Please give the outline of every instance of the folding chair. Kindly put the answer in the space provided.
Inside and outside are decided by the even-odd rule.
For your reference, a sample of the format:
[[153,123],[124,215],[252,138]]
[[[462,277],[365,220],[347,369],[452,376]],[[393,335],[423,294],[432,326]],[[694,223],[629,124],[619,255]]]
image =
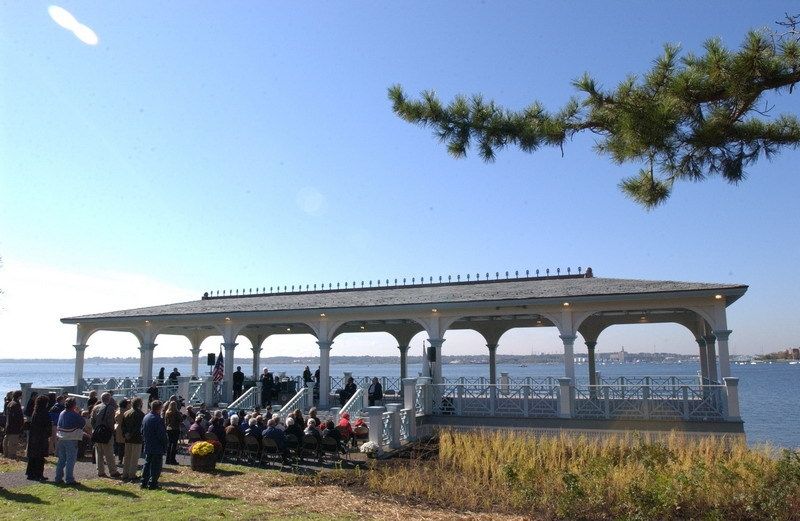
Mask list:
[[289,454],[296,458],[300,458],[300,443],[298,439],[295,435],[291,434],[286,434],[286,443]]
[[279,448],[275,440],[271,438],[264,438],[262,441],[262,449],[260,462],[269,466],[271,459],[281,463],[281,467],[284,459],[283,453]]
[[241,459],[241,453],[242,449],[239,437],[232,433],[226,434],[224,456],[230,458],[230,461],[235,461]]
[[316,437],[310,434],[304,435],[301,445],[300,456],[301,463],[307,454],[311,454],[313,458],[320,459],[319,444]]
[[340,453],[341,447],[335,439],[331,437],[323,437],[321,441],[320,450],[323,456],[327,456],[331,462],[337,462],[340,458]]
[[244,446],[245,444],[244,453],[246,460],[250,463],[258,463],[260,459],[260,453],[261,449],[259,441],[255,436],[251,435],[247,435],[244,439]]

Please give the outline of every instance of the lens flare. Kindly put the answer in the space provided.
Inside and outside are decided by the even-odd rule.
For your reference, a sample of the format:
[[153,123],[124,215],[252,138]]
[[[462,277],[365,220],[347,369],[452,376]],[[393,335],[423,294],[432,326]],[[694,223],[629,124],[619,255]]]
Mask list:
[[70,31],[82,42],[88,45],[96,45],[99,41],[97,34],[89,27],[81,23],[69,12],[60,6],[52,5],[48,7],[48,12],[53,21],[63,28]]

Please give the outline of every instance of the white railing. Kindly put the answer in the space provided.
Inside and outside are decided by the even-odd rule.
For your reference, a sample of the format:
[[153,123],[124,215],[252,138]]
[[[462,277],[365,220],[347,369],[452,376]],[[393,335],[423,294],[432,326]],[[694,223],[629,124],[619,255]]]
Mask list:
[[381,445],[385,448],[395,446],[394,433],[392,426],[392,412],[386,412],[382,414],[380,425],[375,427],[382,429],[381,438]]
[[575,388],[574,417],[583,419],[638,420],[721,421],[726,419],[725,400],[725,385],[665,385],[595,385],[593,389]]
[[205,389],[205,385],[208,383],[204,380],[191,380],[189,383],[189,396],[185,403],[190,404],[199,403],[203,401]]
[[500,385],[460,385],[444,384],[442,385],[430,385],[433,394],[431,413],[435,415],[545,417],[558,417],[559,385],[522,386]]
[[402,409],[399,411],[400,417],[400,437],[402,441],[406,441],[412,438],[411,422],[416,420],[412,414],[409,414],[410,410]]
[[301,387],[297,393],[281,407],[278,413],[282,421],[285,422],[286,418],[296,409],[303,411],[311,407],[313,398],[312,393],[312,388],[308,387]]
[[340,410],[338,414],[340,418],[344,413],[349,413],[351,417],[358,413],[363,409],[363,405],[365,392],[363,388],[358,388],[353,395],[344,405]]
[[242,409],[249,410],[254,408],[258,403],[258,386],[253,386],[244,391],[237,399],[227,406],[227,409],[235,411]]
[[734,385],[701,385],[697,379],[693,385],[672,383],[672,377],[646,378],[624,380],[647,382],[638,384],[583,386],[571,386],[569,379],[562,379],[554,385],[547,385],[544,379],[540,385],[501,384],[497,385],[442,384],[436,385],[425,383],[416,386],[415,407],[417,414],[428,414],[444,416],[492,416],[542,418],[569,418],[613,420],[708,421],[739,421],[737,407],[732,413],[727,410],[728,397],[737,391]]

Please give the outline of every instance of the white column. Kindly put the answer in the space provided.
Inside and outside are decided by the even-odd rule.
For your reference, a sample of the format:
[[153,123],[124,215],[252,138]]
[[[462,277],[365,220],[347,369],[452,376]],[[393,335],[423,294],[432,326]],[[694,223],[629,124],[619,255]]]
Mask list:
[[402,381],[403,396],[403,400],[404,408],[407,409],[415,410],[416,388],[417,378],[404,378]]
[[398,349],[400,350],[400,376],[401,380],[408,377],[407,372],[407,354],[409,349],[409,345],[398,345]]
[[729,352],[728,343],[729,337],[732,332],[731,330],[715,330],[714,332],[719,348],[719,369],[720,377],[724,379],[731,376]]
[[257,381],[259,377],[260,371],[259,373],[260,365],[260,353],[262,349],[260,346],[252,346],[253,354],[253,360],[252,364],[253,378]]
[[224,351],[224,366],[223,387],[222,400],[227,403],[231,403],[233,394],[232,390],[233,383],[232,379],[234,370],[234,354],[237,343],[233,342],[227,342],[222,344]]
[[496,352],[498,345],[497,343],[488,343],[487,347],[489,351],[489,382],[491,386],[497,383],[496,370]]
[[428,355],[428,359],[431,366],[430,375],[433,384],[442,384],[442,369],[441,350],[444,340],[445,339],[429,339],[430,345]]
[[199,362],[200,346],[191,348],[192,359],[192,363],[191,376],[195,377],[199,376]]
[[573,335],[559,335],[562,340],[564,348],[564,362],[565,376],[571,380],[574,384],[575,377],[574,360],[574,342],[577,336]]
[[383,421],[382,419],[384,410],[384,407],[373,406],[367,408],[367,412],[369,425],[369,441],[377,444],[378,446],[382,446]]
[[699,358],[700,364],[701,380],[704,385],[708,377],[708,361],[705,344],[705,339],[701,336],[695,338],[699,348]]
[[711,335],[707,335],[704,337],[706,348],[707,368],[709,379],[715,382],[721,381],[719,379],[717,368],[717,357],[715,344],[716,340],[715,336]]
[[143,386],[149,386],[153,380],[153,356],[156,345],[155,343],[144,343],[140,348],[141,352],[142,368],[141,376],[143,381]]
[[735,377],[723,377],[723,381],[725,386],[726,392],[727,414],[727,419],[730,421],[741,421],[738,394],[738,383],[739,379]]
[[76,392],[79,393],[83,390],[81,389],[84,369],[84,365],[86,344],[77,344],[73,346],[76,351],[74,373],[74,383],[76,387]]
[[558,415],[562,418],[570,418],[572,415],[572,379],[568,378],[559,378],[559,390]]
[[319,400],[318,404],[320,409],[327,409],[329,405],[330,385],[330,352],[333,341],[318,341],[317,343],[320,349],[320,368],[319,391]]

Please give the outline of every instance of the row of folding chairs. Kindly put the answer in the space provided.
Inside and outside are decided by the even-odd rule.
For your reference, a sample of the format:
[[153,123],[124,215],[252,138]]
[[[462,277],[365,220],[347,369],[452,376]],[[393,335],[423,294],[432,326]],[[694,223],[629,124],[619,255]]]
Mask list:
[[[271,461],[283,462],[283,455],[273,439],[265,438],[260,441],[254,436],[250,435],[243,437],[243,444],[235,434],[228,434],[226,438],[224,456],[227,461],[255,465],[265,464],[269,466]],[[332,462],[339,461],[344,454],[345,459],[349,459],[349,454],[345,451],[343,455],[341,447],[333,438],[322,438],[320,443],[313,435],[305,435],[300,441],[294,435],[288,434],[286,438],[289,458],[301,464],[308,461],[323,461],[327,458]]]

